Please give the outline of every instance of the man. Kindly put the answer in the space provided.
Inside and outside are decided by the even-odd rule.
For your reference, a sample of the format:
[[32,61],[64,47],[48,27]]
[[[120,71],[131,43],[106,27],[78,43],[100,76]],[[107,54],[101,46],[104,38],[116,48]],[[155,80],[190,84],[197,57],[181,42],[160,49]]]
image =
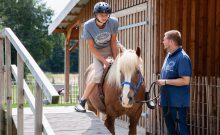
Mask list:
[[161,75],[159,80],[157,80],[157,84],[161,86],[160,103],[162,107],[164,118],[165,116],[165,121],[168,131],[169,135],[174,135],[178,134],[183,135],[188,135],[189,133],[187,126],[186,118],[187,114],[187,108],[189,107],[190,103],[190,78],[192,74],[192,70],[191,61],[189,57],[186,53],[182,48],[182,41],[180,32],[176,30],[172,30],[165,33],[164,36],[163,42],[164,48],[167,52],[167,55],[164,61],[163,66],[161,71]]

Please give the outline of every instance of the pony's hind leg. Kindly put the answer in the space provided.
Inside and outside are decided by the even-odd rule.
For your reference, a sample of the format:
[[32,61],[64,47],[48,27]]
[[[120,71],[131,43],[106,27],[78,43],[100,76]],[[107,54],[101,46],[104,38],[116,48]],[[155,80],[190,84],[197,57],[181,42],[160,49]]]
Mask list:
[[115,121],[115,117],[108,115],[106,116],[105,125],[111,133],[113,135],[115,135],[115,129],[114,125]]

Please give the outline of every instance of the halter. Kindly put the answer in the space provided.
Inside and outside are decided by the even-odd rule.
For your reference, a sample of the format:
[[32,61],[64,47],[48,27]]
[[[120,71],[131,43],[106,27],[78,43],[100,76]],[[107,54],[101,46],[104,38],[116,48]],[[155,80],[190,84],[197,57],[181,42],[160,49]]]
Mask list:
[[126,82],[128,81],[121,82],[121,85],[129,85],[132,89],[134,91],[134,95],[136,95],[136,93],[139,88],[143,82],[143,77],[140,71],[140,77],[138,82],[136,86],[135,86],[130,82]]

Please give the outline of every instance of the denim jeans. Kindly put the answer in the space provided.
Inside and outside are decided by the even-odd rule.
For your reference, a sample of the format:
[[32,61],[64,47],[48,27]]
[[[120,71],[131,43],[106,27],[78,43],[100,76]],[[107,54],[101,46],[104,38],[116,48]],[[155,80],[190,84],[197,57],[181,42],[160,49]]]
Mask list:
[[186,117],[187,113],[187,109],[189,108],[185,107],[169,107],[166,106],[162,107],[163,111],[163,116],[164,114],[165,121],[169,135],[189,135],[189,131],[187,125]]

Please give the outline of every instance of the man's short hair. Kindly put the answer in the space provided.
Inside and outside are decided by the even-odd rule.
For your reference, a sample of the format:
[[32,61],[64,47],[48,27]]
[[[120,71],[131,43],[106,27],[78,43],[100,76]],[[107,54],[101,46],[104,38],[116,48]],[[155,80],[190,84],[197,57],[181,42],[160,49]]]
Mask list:
[[166,36],[164,37],[170,40],[172,40],[179,46],[183,45],[182,44],[181,33],[177,30],[169,30],[171,31],[167,31],[164,35]]

